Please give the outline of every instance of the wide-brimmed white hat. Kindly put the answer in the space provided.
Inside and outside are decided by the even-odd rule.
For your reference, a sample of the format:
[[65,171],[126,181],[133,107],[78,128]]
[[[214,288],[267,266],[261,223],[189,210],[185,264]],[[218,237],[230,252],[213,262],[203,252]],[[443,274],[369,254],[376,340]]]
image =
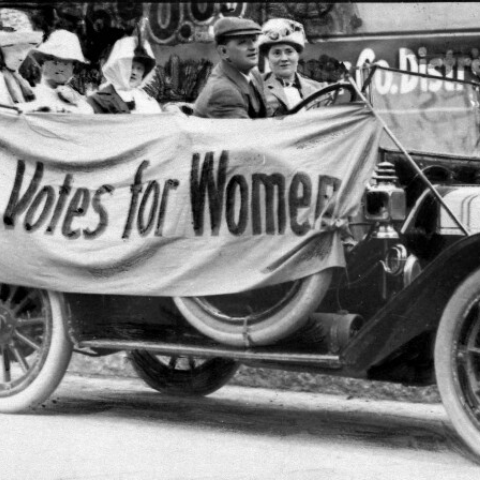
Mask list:
[[20,44],[31,44],[32,46],[36,46],[41,42],[43,34],[42,32],[34,32],[36,31],[26,32],[6,31],[0,30],[0,48],[3,47]]
[[51,33],[47,40],[31,52],[31,53],[37,61],[41,61],[49,57],[54,57],[63,60],[68,60],[83,63],[88,63],[83,55],[79,40],[76,34],[73,33],[66,30],[56,30]]
[[262,26],[262,32],[258,40],[258,45],[263,51],[267,50],[270,46],[277,44],[287,44],[291,45],[299,52],[303,51],[305,43],[305,32],[302,24],[293,20],[285,19],[271,19]]
[[5,8],[0,8],[0,48],[20,44],[38,45],[41,41],[44,33],[40,31],[33,31],[28,15],[24,12],[13,9]]

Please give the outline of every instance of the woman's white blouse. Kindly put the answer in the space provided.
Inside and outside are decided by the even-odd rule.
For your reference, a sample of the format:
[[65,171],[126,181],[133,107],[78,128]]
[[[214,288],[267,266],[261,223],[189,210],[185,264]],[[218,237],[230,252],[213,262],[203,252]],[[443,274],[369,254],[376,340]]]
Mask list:
[[299,103],[302,99],[302,98],[299,91],[296,87],[292,86],[287,86],[289,87],[283,87],[288,106],[289,110],[290,109]]

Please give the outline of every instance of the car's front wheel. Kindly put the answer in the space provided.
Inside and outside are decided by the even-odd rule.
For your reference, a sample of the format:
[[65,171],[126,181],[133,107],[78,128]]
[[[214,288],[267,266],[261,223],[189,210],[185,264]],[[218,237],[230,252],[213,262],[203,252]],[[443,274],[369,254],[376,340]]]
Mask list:
[[435,366],[437,382],[443,403],[451,421],[458,435],[465,445],[480,459],[480,269],[467,278],[456,290],[449,301],[442,316],[438,329],[435,346]]

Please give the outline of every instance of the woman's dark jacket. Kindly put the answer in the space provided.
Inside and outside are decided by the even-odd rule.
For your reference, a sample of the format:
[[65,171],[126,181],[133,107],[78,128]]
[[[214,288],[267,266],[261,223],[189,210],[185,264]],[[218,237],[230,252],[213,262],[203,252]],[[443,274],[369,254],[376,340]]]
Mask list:
[[112,85],[107,85],[106,87],[87,97],[87,101],[94,110],[94,113],[113,114],[130,113],[130,109],[128,105],[118,94]]
[[[277,79],[273,73],[270,72],[265,74],[263,78],[264,82],[265,90],[264,90],[267,103],[268,115],[269,117],[285,115],[289,109],[286,96],[285,95],[281,81]],[[318,82],[303,76],[297,73],[294,84],[298,88],[301,98],[304,99],[316,91],[326,87],[328,84],[325,82]]]

